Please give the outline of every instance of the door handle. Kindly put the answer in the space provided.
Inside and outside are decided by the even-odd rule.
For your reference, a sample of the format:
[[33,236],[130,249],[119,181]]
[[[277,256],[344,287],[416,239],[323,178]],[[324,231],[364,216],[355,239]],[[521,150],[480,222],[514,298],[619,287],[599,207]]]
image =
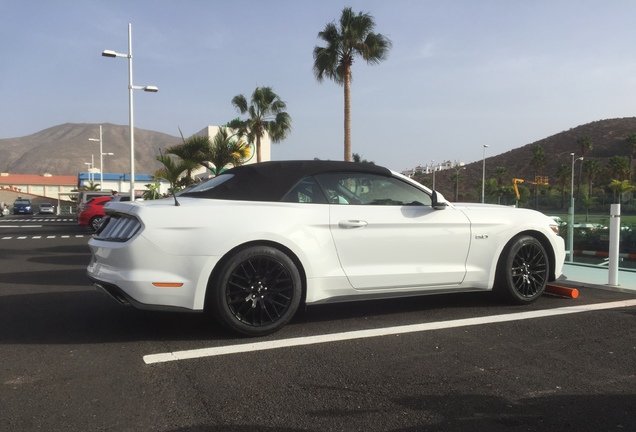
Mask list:
[[366,221],[358,220],[347,220],[343,221],[340,221],[338,224],[339,227],[345,229],[359,228],[367,226],[367,222]]

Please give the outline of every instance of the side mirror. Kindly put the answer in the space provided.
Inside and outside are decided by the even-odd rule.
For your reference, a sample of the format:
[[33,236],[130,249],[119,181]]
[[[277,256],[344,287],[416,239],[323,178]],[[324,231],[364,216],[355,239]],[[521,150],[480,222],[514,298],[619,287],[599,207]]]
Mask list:
[[433,191],[431,199],[432,199],[432,208],[436,210],[443,210],[447,207],[447,203],[443,200],[443,196],[436,191]]

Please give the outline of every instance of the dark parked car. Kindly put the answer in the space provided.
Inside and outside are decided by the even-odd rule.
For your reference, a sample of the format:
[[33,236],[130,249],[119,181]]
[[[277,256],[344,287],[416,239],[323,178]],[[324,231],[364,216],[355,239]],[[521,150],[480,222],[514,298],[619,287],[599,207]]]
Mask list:
[[13,205],[13,213],[17,215],[18,214],[33,214],[33,209],[31,201],[28,199],[17,198]]

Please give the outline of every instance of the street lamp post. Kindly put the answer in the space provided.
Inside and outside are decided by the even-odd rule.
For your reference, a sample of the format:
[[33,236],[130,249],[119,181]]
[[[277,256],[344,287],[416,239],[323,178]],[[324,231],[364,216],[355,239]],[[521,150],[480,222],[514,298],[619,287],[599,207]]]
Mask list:
[[482,181],[481,199],[481,203],[484,203],[485,201],[485,155],[486,149],[490,146],[488,145],[483,145],[483,156]]
[[102,52],[102,56],[109,57],[123,57],[128,58],[129,94],[129,116],[130,138],[130,200],[135,201],[135,171],[134,148],[134,132],[133,109],[133,90],[143,90],[149,92],[157,92],[158,88],[155,86],[133,86],[132,69],[132,48],[131,25],[129,22],[128,27],[128,54],[124,54],[109,50],[105,50]]
[[[93,162],[86,162],[83,164],[87,165],[88,180],[92,187],[93,179],[92,175],[93,167]],[[93,155],[90,156],[92,156],[91,158],[93,161]]]
[[91,138],[89,138],[89,141],[98,141],[99,143],[100,157],[100,183],[104,184],[103,183],[103,154],[104,156],[102,145],[103,147],[102,138],[102,125],[100,125],[99,130],[99,139]]
[[459,201],[458,200],[458,192],[459,178],[459,174],[460,170],[463,170],[467,168],[462,165],[459,165],[461,166],[455,168],[456,174],[456,185],[455,202]]
[[[105,152],[100,154],[103,156],[114,156],[114,153],[110,152]],[[103,173],[101,173],[100,176],[103,176]],[[102,179],[104,178],[102,177],[101,177]],[[100,169],[101,171],[101,168]]]
[[582,161],[585,157],[580,157],[575,160],[575,154],[571,153],[572,160],[571,171],[571,195],[569,212],[568,233],[569,262],[573,262],[573,239],[574,209],[575,201],[574,196],[574,168],[575,162],[580,160]]
[[431,161],[432,175],[432,189],[435,190],[435,175],[436,171],[434,163],[434,160]]

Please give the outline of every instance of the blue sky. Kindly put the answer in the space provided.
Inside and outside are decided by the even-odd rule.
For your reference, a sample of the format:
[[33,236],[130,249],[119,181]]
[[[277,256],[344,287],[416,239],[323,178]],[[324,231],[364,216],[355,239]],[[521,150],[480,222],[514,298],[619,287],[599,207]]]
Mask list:
[[218,125],[238,116],[230,101],[236,94],[250,95],[256,86],[270,86],[287,103],[294,130],[284,142],[273,146],[272,159],[343,159],[343,88],[332,82],[317,83],[312,72],[314,46],[322,43],[316,35],[328,23],[338,19],[343,6],[370,13],[376,19],[376,31],[388,36],[394,44],[387,61],[372,67],[359,60],[354,64],[352,90],[352,150],[365,158],[398,171],[433,161],[460,160],[467,163],[482,159],[483,144],[489,145],[486,155],[496,155],[594,120],[636,115],[635,1],[624,0],[600,1],[572,0],[450,0],[446,1],[380,0],[225,0],[146,0],[70,1],[0,0],[0,139],[25,136],[62,123],[103,123],[128,124],[127,60],[101,57],[104,48],[127,53],[128,23],[132,23],[133,84],[159,86],[159,93],[134,92],[135,126],[179,136],[179,128],[188,136],[210,125]]

